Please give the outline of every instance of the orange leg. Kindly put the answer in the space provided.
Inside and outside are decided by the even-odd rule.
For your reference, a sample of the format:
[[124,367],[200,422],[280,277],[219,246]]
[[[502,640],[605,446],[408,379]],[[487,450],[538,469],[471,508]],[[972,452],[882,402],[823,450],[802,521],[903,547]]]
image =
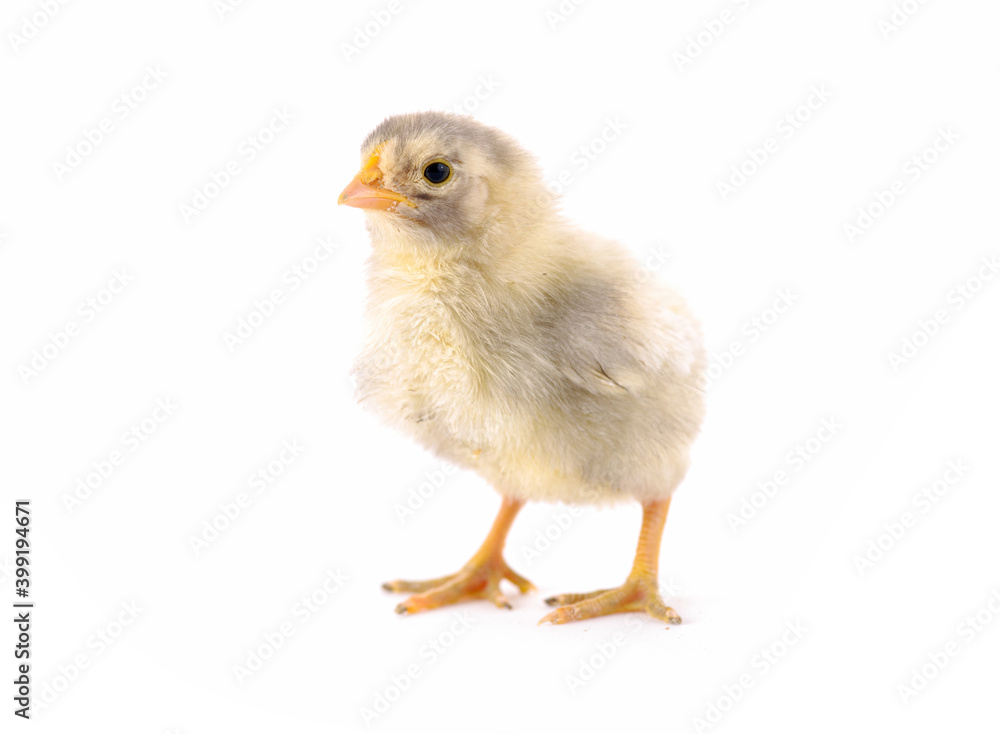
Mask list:
[[486,599],[494,602],[498,607],[512,608],[500,589],[500,580],[506,579],[516,585],[523,594],[534,589],[533,584],[510,569],[502,557],[502,551],[512,522],[524,503],[505,496],[498,514],[486,539],[479,549],[458,573],[425,581],[394,581],[383,584],[384,589],[395,592],[418,592],[396,607],[396,612],[401,614],[414,613],[473,599]]
[[663,602],[657,587],[658,563],[662,534],[670,503],[669,499],[643,504],[643,522],[633,567],[624,584],[618,588],[601,590],[583,594],[563,594],[546,599],[547,604],[559,607],[542,618],[539,623],[550,622],[558,624],[622,612],[646,612],[657,619],[673,624],[678,624],[682,621],[677,613]]

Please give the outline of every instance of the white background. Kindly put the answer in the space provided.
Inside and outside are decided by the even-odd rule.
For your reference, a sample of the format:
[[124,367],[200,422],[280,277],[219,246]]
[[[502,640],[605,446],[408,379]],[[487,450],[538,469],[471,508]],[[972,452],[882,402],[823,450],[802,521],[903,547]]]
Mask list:
[[[70,3],[9,1],[2,12],[0,178],[0,442],[4,468],[0,586],[5,609],[13,600],[13,499],[31,498],[34,726],[39,731],[204,732],[361,731],[380,694],[394,699],[369,729],[498,732],[643,727],[651,731],[979,731],[992,718],[1000,637],[998,410],[1000,279],[982,263],[997,255],[999,6],[985,0],[908,2],[896,27],[890,0],[641,3],[621,1],[480,4],[441,0],[346,3],[248,1],[225,13],[211,1]],[[355,406],[347,374],[359,337],[367,240],[360,211],[335,207],[336,196],[357,170],[362,137],[389,113],[459,107],[512,134],[538,155],[549,181],[564,175],[564,211],[583,226],[623,240],[654,273],[682,291],[702,320],[716,367],[706,424],[667,524],[660,567],[666,594],[685,622],[675,627],[624,616],[537,628],[545,596],[620,584],[631,563],[641,510],[528,506],[512,528],[506,558],[540,588],[504,611],[481,602],[402,619],[380,582],[455,572],[484,538],[500,500],[476,475],[456,474]],[[285,300],[232,351],[224,339],[276,288]],[[234,669],[284,624],[293,631],[261,668],[241,681]],[[3,719],[13,719],[14,625],[2,627]],[[262,493],[249,478],[280,455],[284,440],[305,448]],[[250,161],[240,150],[283,107],[294,118]],[[181,213],[232,159],[242,168],[195,216]],[[191,546],[242,492],[251,500],[206,549]],[[78,483],[117,450],[123,463],[71,507]],[[396,508],[427,482],[424,504],[402,522]],[[862,207],[879,216],[856,237],[846,234]],[[742,163],[750,175],[727,197],[719,189]],[[898,179],[903,191],[882,211],[875,196]],[[320,236],[337,245],[322,264],[309,259]],[[329,570],[347,577],[336,593],[317,592]],[[788,480],[768,499],[757,487],[780,471]],[[88,151],[86,134],[107,117],[111,129]],[[759,503],[746,523],[733,526],[742,501]],[[311,594],[325,602],[306,617],[296,605]],[[318,265],[298,288],[285,273]],[[123,270],[129,284],[118,294],[103,290]],[[612,122],[625,128],[610,142],[596,142]],[[395,687],[408,668],[418,674],[401,693]],[[916,348],[892,365],[906,339]],[[769,310],[782,292],[793,305]],[[144,440],[122,438],[137,424]]]

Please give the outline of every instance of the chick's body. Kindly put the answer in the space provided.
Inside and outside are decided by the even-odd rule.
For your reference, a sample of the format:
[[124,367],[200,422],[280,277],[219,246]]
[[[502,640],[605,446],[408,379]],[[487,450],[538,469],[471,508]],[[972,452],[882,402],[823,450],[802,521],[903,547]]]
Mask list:
[[[678,295],[657,284],[618,243],[580,231],[560,215],[532,157],[505,134],[464,117],[431,112],[387,118],[362,145],[363,168],[339,201],[365,209],[373,249],[368,268],[367,341],[353,368],[360,402],[449,462],[478,471],[503,495],[504,505],[476,568],[492,568],[486,593],[492,595],[501,575],[525,589],[532,585],[512,572],[499,557],[507,527],[524,500],[602,503],[634,498],[646,508],[643,533],[658,542],[670,497],[687,470],[689,448],[702,422],[705,358],[699,328]],[[455,601],[428,582],[395,582],[391,590],[427,591],[420,604],[433,594]],[[429,607],[410,604],[402,612]]]
[[388,421],[449,462],[476,470],[503,493],[531,501],[597,502],[668,497],[686,472],[688,449],[700,425],[703,410],[700,382],[705,360],[696,325],[678,297],[652,288],[633,259],[614,243],[588,235],[556,219],[514,242],[501,243],[502,253],[488,268],[456,258],[434,258],[422,263],[376,248],[370,262],[369,341],[354,367],[359,397]]

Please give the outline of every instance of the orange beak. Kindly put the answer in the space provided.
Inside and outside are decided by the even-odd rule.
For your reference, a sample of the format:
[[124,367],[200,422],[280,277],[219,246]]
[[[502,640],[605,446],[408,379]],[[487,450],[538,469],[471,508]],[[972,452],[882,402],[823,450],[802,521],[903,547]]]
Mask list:
[[401,194],[386,188],[382,184],[382,173],[379,167],[380,155],[380,150],[376,149],[361,170],[341,193],[338,199],[338,204],[364,209],[392,212],[397,212],[400,206],[416,207],[411,201]]

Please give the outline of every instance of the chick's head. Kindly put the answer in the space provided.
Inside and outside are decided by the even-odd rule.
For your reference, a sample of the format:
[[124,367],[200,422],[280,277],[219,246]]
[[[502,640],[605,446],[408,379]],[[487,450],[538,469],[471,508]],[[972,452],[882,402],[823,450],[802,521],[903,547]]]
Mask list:
[[362,168],[341,194],[337,203],[365,209],[371,233],[395,240],[402,237],[421,244],[449,248],[472,246],[488,230],[517,228],[533,218],[545,215],[551,208],[553,196],[542,181],[534,159],[504,133],[466,116],[435,112],[426,112],[388,117],[369,134],[361,148]]

